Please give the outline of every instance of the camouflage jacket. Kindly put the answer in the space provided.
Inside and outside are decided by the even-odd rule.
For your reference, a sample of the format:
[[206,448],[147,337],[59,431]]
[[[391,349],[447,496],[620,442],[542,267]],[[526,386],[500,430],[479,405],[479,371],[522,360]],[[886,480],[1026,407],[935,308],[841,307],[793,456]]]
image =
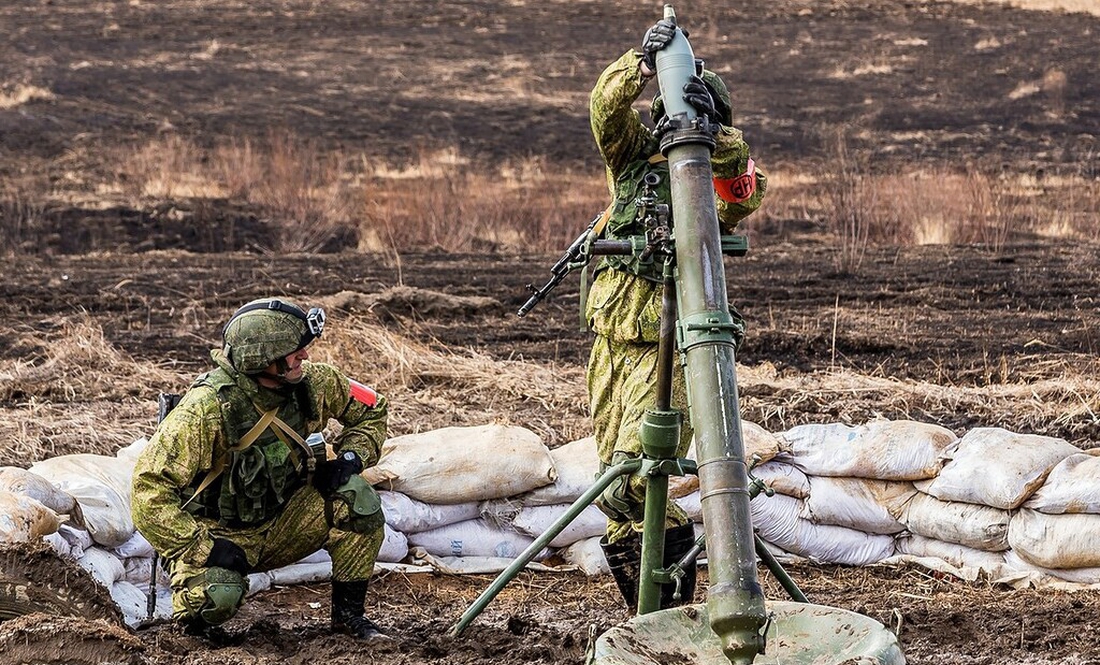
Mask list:
[[[631,50],[605,69],[590,95],[590,115],[592,132],[605,165],[609,190],[614,202],[607,232],[609,237],[622,237],[643,233],[634,223],[637,215],[636,200],[642,177],[654,170],[663,177],[658,196],[668,197],[668,163],[650,159],[660,153],[658,143],[633,106],[650,80],[640,74],[641,53]],[[645,274],[629,265],[628,260],[609,258],[600,261],[587,301],[585,316],[593,332],[619,342],[650,343],[658,341],[661,289],[655,273]],[[715,138],[717,144],[711,159],[715,181],[734,179],[753,170],[747,145],[739,129],[722,126]],[[732,233],[739,221],[758,208],[766,191],[766,176],[755,169],[755,191],[746,199],[735,203],[716,195],[716,205],[721,233]]]
[[258,519],[268,520],[280,511],[291,494],[306,482],[303,453],[291,450],[269,427],[245,452],[262,451],[263,456],[248,473],[234,473],[232,462],[185,510],[185,505],[219,459],[231,460],[237,440],[259,420],[262,411],[277,409],[277,416],[304,438],[323,429],[330,419],[336,419],[344,428],[332,443],[335,451],[354,450],[367,467],[376,463],[386,436],[387,402],[380,394],[372,407],[351,397],[349,379],[331,365],[303,362],[304,379],[290,391],[271,390],[236,372],[218,349],[210,354],[218,368],[199,377],[158,428],[136,463],[132,487],[132,511],[135,525],[160,554],[169,559],[182,559],[193,565],[204,565],[212,544],[211,528],[227,522],[219,513],[218,499],[227,496],[222,490],[225,482],[237,483],[232,493],[268,497]]

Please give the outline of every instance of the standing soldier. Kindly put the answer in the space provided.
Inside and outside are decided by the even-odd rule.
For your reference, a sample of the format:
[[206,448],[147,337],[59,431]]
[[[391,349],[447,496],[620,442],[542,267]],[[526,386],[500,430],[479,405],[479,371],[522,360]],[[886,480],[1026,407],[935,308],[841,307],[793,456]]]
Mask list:
[[[272,297],[248,303],[235,312],[224,328],[224,347],[210,352],[216,368],[198,377],[176,407],[163,420],[137,462],[133,482],[133,518],[138,529],[165,559],[173,591],[173,616],[191,632],[202,634],[232,618],[244,601],[248,574],[286,566],[324,547],[332,557],[332,629],[366,640],[385,636],[363,613],[367,586],[384,536],[382,512],[375,493],[355,475],[377,462],[386,434],[387,400],[329,365],[309,362],[308,345],[322,333],[325,317],[318,307],[307,311]],[[328,462],[304,442],[310,434],[321,432],[331,417],[344,426],[332,444],[338,458]],[[360,501],[348,501],[344,490],[352,482]]]
[[[646,409],[654,407],[657,395],[656,377],[662,294],[662,267],[659,262],[643,262],[632,256],[609,256],[600,260],[587,302],[585,316],[595,336],[587,369],[588,392],[598,450],[604,468],[642,454],[638,433]],[[605,165],[612,199],[605,235],[613,240],[645,235],[644,212],[638,201],[644,197],[671,206],[669,167],[660,150],[660,136],[667,123],[660,94],[654,97],[650,112],[658,130],[648,130],[632,105],[656,73],[655,55],[674,38],[675,25],[662,19],[645,33],[641,52],[630,50],[604,70],[589,97],[592,131]],[[732,127],[731,95],[721,78],[698,63],[698,73],[682,88],[683,99],[709,120],[716,144],[712,159],[718,218],[722,233],[732,233],[738,222],[759,207],[766,189],[766,176],[755,168],[741,131]],[[637,603],[645,481],[635,476],[621,476],[596,502],[610,519],[601,544],[621,594],[632,609]],[[670,501],[666,520],[665,567],[677,561],[694,544],[693,526],[685,513]],[[687,415],[683,373],[674,371],[673,406]],[[691,566],[682,580],[682,602],[692,602],[696,570]],[[693,430],[685,422],[677,455],[684,458],[689,448]],[[661,607],[673,606],[673,584],[663,586]]]

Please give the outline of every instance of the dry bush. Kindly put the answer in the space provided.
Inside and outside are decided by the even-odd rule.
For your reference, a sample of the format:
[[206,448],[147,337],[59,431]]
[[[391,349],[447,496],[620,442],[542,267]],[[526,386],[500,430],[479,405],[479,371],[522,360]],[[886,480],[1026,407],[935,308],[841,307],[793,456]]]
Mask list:
[[314,360],[331,363],[386,395],[391,405],[391,433],[408,433],[455,425],[478,425],[505,419],[538,432],[550,447],[586,436],[589,429],[583,369],[511,360],[499,360],[468,350],[453,351],[440,345],[433,346],[382,327],[362,317],[348,316],[326,330],[325,338],[310,350]]
[[86,314],[63,319],[57,329],[46,337],[30,332],[19,335],[13,349],[19,352],[19,358],[8,363],[6,369],[0,371],[0,401],[43,399],[58,402],[74,402],[109,399],[118,400],[134,397],[148,398],[156,392],[154,386],[180,385],[187,379],[175,372],[135,360],[106,340],[102,328]]
[[49,187],[44,178],[40,179],[31,178],[22,180],[10,179],[0,183],[0,245],[3,249],[0,254],[31,253],[38,247],[42,235],[45,231],[46,197]]
[[365,171],[370,180],[364,221],[360,228],[360,249],[367,251],[434,249],[449,251],[478,251],[507,249],[513,251],[550,251],[565,247],[607,203],[607,191],[602,179],[565,172],[550,173],[540,158],[502,165],[497,172],[473,172],[466,160],[452,150],[434,153],[422,152],[416,162],[403,169],[365,162]]

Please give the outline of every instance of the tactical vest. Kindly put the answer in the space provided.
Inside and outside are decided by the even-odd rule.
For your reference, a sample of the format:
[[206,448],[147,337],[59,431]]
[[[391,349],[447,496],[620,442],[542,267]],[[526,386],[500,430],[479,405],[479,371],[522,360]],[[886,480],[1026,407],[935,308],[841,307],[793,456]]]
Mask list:
[[[213,519],[226,526],[237,528],[260,524],[276,516],[294,492],[305,484],[308,476],[308,456],[292,442],[289,446],[275,432],[273,427],[268,427],[246,449],[227,451],[223,471],[200,490],[205,474],[195,479],[185,496],[185,511]],[[263,415],[227,371],[219,368],[199,377],[191,387],[206,386],[215,390],[220,407],[225,440],[231,450],[257,423]],[[310,426],[297,401],[292,398],[278,410],[278,417],[303,438],[309,434]]]
[[[649,173],[656,173],[661,179],[654,189],[658,203],[671,204],[671,190],[668,163],[663,160],[642,160],[632,163],[618,178],[615,183],[614,205],[606,229],[606,238],[620,240],[645,234],[646,230],[639,218],[639,208],[637,201],[645,192],[644,177]],[[663,265],[650,258],[643,262],[636,256],[626,255],[605,256],[596,268],[596,272],[606,268],[621,270],[654,282],[661,282]],[[669,224],[672,224],[670,207]]]

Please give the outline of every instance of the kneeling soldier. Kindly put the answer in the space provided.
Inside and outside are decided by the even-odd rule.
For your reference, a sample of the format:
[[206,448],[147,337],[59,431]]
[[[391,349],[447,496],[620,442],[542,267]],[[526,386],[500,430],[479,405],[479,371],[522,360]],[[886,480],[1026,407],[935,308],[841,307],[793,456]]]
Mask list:
[[[324,547],[332,557],[332,628],[360,639],[386,637],[363,613],[367,586],[383,537],[383,517],[377,495],[357,474],[377,462],[386,433],[387,400],[329,365],[309,362],[308,345],[322,333],[325,312],[317,307],[307,312],[287,302],[271,298],[249,302],[234,313],[224,328],[224,347],[210,352],[215,368],[197,378],[176,407],[163,420],[137,462],[133,480],[133,518],[138,529],[166,561],[173,591],[173,616],[192,632],[202,633],[232,618],[242,604],[247,590],[247,575],[289,565]],[[306,444],[306,438],[323,430],[330,418],[344,425],[333,445],[338,458],[330,461]]]

